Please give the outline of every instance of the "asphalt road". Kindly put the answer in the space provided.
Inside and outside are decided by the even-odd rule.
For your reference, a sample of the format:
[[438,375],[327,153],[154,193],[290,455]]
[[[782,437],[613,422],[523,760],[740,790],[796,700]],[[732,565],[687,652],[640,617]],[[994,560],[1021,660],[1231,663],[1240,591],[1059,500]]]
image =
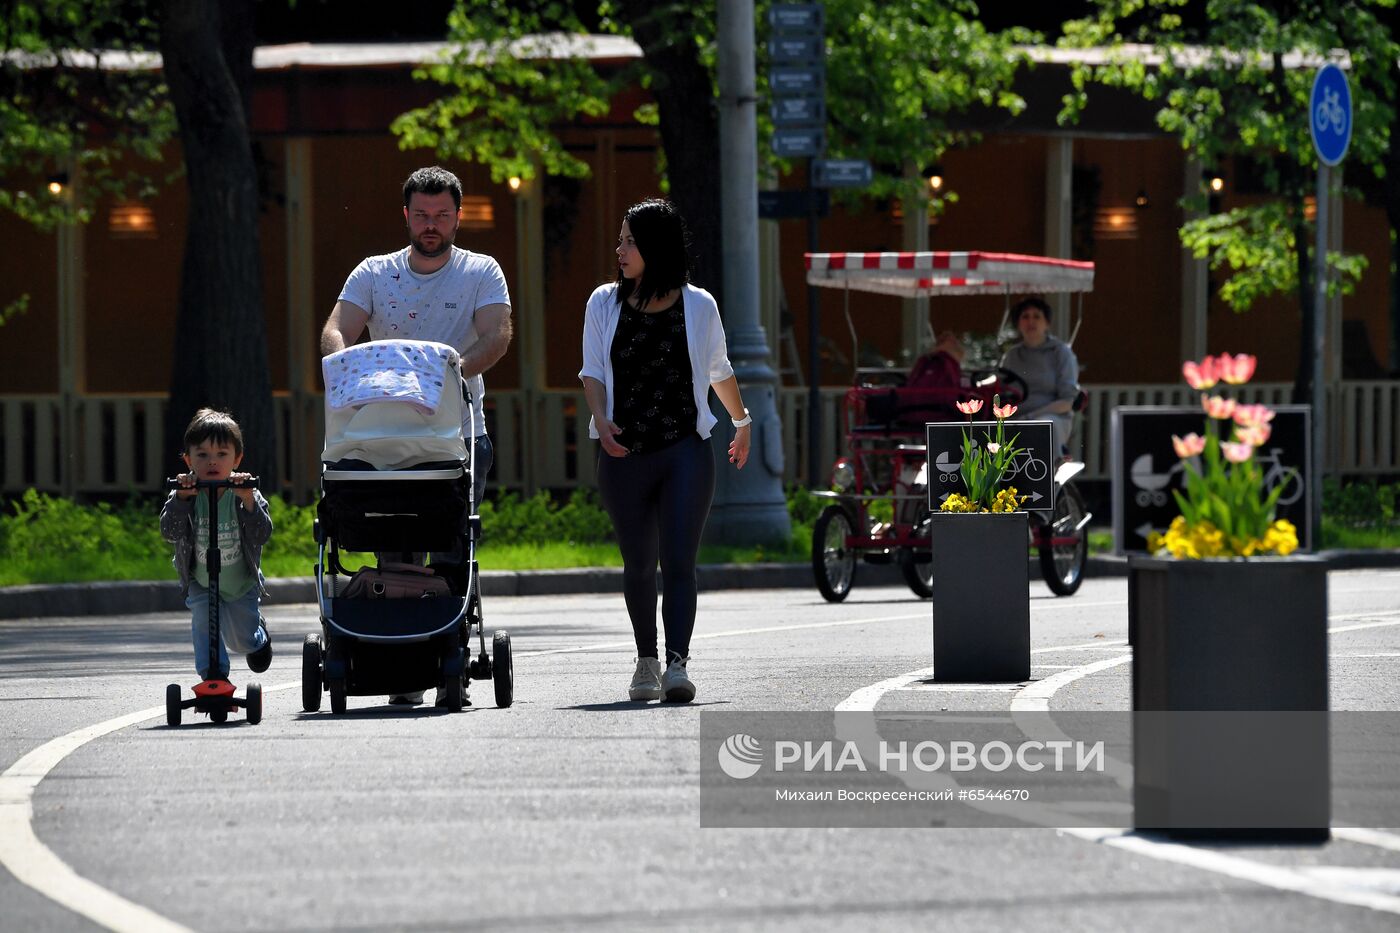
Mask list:
[[[167,681],[192,682],[187,616],[175,614],[0,621],[0,796],[0,845],[11,871],[0,870],[0,927],[7,931],[185,928],[215,930],[703,929],[744,930],[997,929],[1394,931],[1400,923],[1400,833],[1340,836],[1323,846],[1167,845],[1130,834],[1040,829],[702,829],[699,824],[699,716],[702,710],[1002,710],[1040,698],[1053,710],[1127,710],[1126,580],[1088,580],[1076,597],[1061,600],[1032,584],[1033,687],[943,688],[900,677],[931,665],[930,606],[899,587],[856,588],[846,603],[829,606],[812,589],[702,593],[691,670],[700,693],[689,707],[626,702],[633,653],[621,596],[495,597],[485,603],[487,627],[513,633],[517,703],[494,709],[489,684],[476,684],[466,712],[393,708],[353,696],[347,716],[300,711],[299,643],[317,624],[313,606],[273,606],[267,611],[278,654],[261,680],[267,692],[263,723],[165,725],[161,706]],[[1330,575],[1332,708],[1400,711],[1400,571],[1348,571]],[[15,763],[41,746],[54,751],[42,762]]]

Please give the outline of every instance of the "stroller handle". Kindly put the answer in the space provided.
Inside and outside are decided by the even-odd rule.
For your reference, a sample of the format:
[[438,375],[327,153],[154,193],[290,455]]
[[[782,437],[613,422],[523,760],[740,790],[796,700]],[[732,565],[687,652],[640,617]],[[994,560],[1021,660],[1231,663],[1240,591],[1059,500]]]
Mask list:
[[179,478],[166,478],[165,483],[166,490],[175,490],[189,488],[220,488],[224,487],[233,488],[257,488],[259,483],[259,476],[250,476],[245,479],[237,480],[230,479],[218,480],[206,480],[200,479],[190,486],[183,485]]

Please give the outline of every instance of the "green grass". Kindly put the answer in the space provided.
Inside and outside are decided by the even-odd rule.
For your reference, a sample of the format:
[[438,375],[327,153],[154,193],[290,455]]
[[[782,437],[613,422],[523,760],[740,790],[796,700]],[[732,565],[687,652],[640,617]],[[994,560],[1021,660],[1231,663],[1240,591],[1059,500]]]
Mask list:
[[[157,501],[136,499],[120,504],[84,505],[30,491],[0,511],[0,586],[72,582],[175,579],[170,547],[159,538]],[[591,493],[578,491],[565,500],[553,500],[543,493],[524,500],[507,493],[481,506],[485,536],[477,557],[483,570],[517,571],[585,567],[616,567],[622,564],[608,519]],[[1353,484],[1327,487],[1321,541],[1322,548],[1400,549],[1400,519],[1396,516],[1400,485]],[[316,554],[312,530],[315,508],[290,506],[275,497],[270,502],[275,531],[263,554],[263,571],[269,578],[311,576]],[[793,533],[784,547],[702,547],[699,559],[702,564],[774,562],[805,563],[810,559],[811,527],[824,502],[795,488],[787,492]],[[1112,534],[1107,529],[1093,528],[1088,536],[1091,554],[1112,552]],[[373,562],[373,556],[352,554],[342,557],[349,568]]]

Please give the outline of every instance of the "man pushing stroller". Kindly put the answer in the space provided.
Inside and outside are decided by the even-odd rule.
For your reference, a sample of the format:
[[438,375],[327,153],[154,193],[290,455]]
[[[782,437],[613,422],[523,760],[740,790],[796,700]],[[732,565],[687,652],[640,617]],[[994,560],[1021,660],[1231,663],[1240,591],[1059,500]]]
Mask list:
[[[454,246],[463,186],[455,175],[437,166],[415,170],[402,185],[403,213],[410,244],[397,252],[365,258],[351,273],[323,328],[320,345],[322,356],[329,356],[355,343],[367,329],[371,341],[398,339],[433,341],[453,347],[460,353],[460,370],[474,401],[469,422],[462,424],[463,436],[473,443],[476,471],[473,480],[473,500],[480,503],[493,457],[492,445],[486,433],[482,404],[485,386],[481,374],[504,356],[512,335],[510,298],[503,272],[494,258]],[[390,696],[390,703],[413,705],[422,701],[422,692]],[[430,556],[450,563],[461,555]]]

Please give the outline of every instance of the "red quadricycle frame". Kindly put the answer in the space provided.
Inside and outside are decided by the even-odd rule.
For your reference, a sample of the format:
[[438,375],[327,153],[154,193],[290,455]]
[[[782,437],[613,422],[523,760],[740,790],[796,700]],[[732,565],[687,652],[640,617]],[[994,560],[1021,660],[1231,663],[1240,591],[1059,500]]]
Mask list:
[[[831,489],[815,493],[831,500],[814,526],[812,561],[817,588],[828,601],[842,601],[850,592],[859,563],[897,563],[909,588],[921,598],[931,596],[935,570],[931,562],[925,422],[963,420],[954,403],[979,397],[987,408],[998,395],[1004,403],[1020,401],[1028,389],[1017,374],[998,368],[962,372],[961,384],[932,387],[909,386],[899,371],[859,369],[843,400],[841,416],[845,449],[833,466]],[[856,327],[849,300],[852,291],[911,297],[978,294],[1004,295],[1028,293],[1084,293],[1093,289],[1093,263],[1010,254],[973,252],[925,252],[921,253],[806,253],[808,284],[843,289],[847,324],[855,341]],[[1067,459],[1056,466],[1054,511],[1031,513],[1029,546],[1038,552],[1043,577],[1056,595],[1070,595],[1079,588],[1087,560],[1087,526],[1091,516],[1072,480],[1085,464]],[[956,465],[933,463],[932,469],[956,469]],[[1070,336],[1071,344],[1079,327],[1076,320]]]

